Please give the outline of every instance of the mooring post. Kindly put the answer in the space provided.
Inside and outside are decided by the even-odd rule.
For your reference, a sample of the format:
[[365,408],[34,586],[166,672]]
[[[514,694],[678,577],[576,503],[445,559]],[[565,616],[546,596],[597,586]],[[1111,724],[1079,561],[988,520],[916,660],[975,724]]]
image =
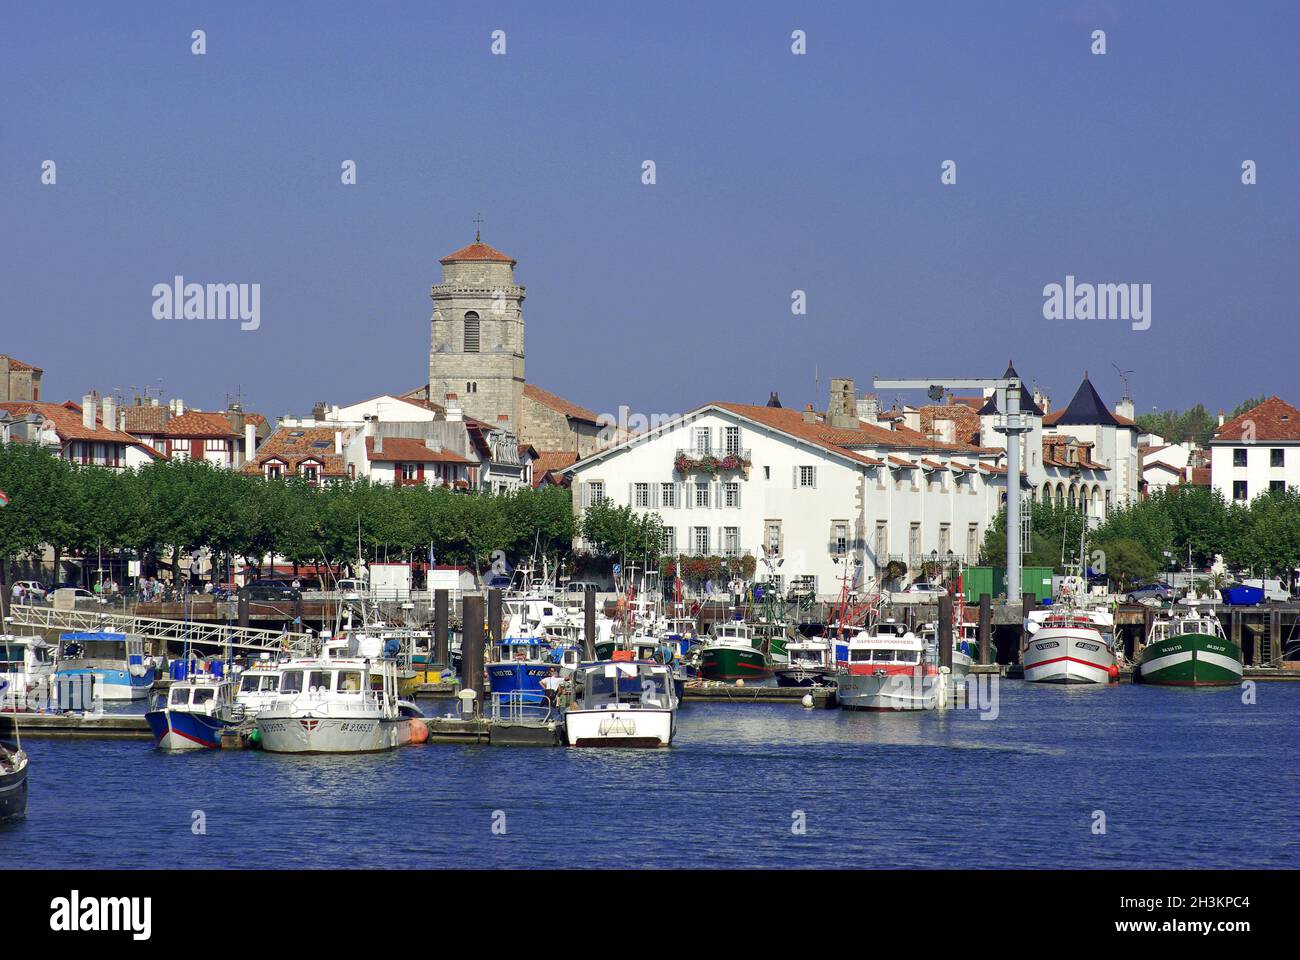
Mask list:
[[480,595],[465,595],[462,601],[462,616],[461,687],[462,691],[471,690],[481,695],[483,691],[484,635],[484,598]]
[[1029,592],[1022,592],[1022,620],[1020,648],[1022,655],[1028,641],[1029,635],[1024,625],[1028,620],[1030,614],[1036,610],[1037,606],[1037,598],[1035,593]]
[[1155,611],[1148,607],[1143,610],[1143,622],[1142,635],[1139,639],[1138,643],[1134,645],[1134,654],[1139,653],[1141,649],[1145,644],[1147,639],[1150,635],[1154,623],[1155,615]]
[[246,585],[239,589],[238,594],[237,607],[238,625],[242,628],[248,628],[250,619],[250,588]]
[[990,593],[981,593],[979,600],[978,634],[979,638],[979,663],[988,664],[992,662],[990,658],[992,616],[991,607],[992,599]]
[[1281,627],[1282,614],[1280,610],[1270,610],[1269,615],[1269,624],[1268,641],[1261,658],[1262,662],[1266,663],[1276,658],[1280,658],[1282,650]]
[[947,667],[951,673],[953,648],[953,602],[951,594],[945,594],[939,598],[938,609],[937,640],[939,648],[938,653],[938,662],[941,667]]
[[445,589],[435,590],[434,599],[434,638],[433,665],[444,668],[450,665],[449,646],[449,591]]
[[588,587],[584,594],[584,621],[583,650],[585,660],[592,661],[596,659],[595,647],[596,641],[596,592]]
[[493,644],[498,643],[502,640],[502,591],[498,588],[491,588],[488,593],[488,612],[487,616],[488,626],[488,642]]
[[1233,609],[1230,614],[1230,637],[1233,643],[1242,651],[1243,657],[1243,662],[1247,665],[1252,665],[1253,662],[1243,644],[1242,629],[1242,618],[1241,611],[1237,609]]

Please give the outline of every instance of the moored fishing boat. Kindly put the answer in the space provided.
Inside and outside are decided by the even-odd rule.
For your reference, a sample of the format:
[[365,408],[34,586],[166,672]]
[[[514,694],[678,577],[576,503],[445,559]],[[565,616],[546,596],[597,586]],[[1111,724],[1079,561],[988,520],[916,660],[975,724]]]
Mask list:
[[[367,655],[380,653],[363,644],[360,657],[333,657],[328,647],[321,657],[296,658],[283,664],[275,703],[258,714],[256,725],[262,748],[269,752],[292,753],[364,753],[391,750],[410,740],[410,720],[403,717],[398,703],[396,666],[393,660]],[[375,676],[381,677],[378,690],[372,681]]]
[[1024,623],[1028,637],[1021,655],[1025,681],[1032,682],[1071,684],[1105,684],[1118,680],[1118,668],[1113,633],[1113,618],[1107,611],[1097,608],[1066,606],[1033,611]]
[[43,709],[51,705],[53,692],[51,682],[55,669],[54,649],[38,636],[0,635],[0,711],[19,711]]
[[19,742],[12,747],[0,742],[0,822],[21,818],[26,812],[28,793],[28,777],[29,759]]
[[146,719],[154,736],[156,747],[167,750],[220,749],[222,732],[237,725],[243,714],[236,702],[237,681],[215,674],[199,674],[173,683],[165,694],[158,694],[155,708],[146,713]]
[[55,681],[93,677],[94,696],[105,701],[146,699],[155,679],[154,666],[145,660],[143,639],[129,633],[101,632],[68,632],[61,635],[62,648]]
[[847,645],[847,661],[842,670],[836,674],[837,695],[841,707],[852,710],[885,711],[933,710],[940,704],[941,676],[938,666],[926,656],[924,641],[904,625],[891,619],[880,621],[850,640]]
[[[954,680],[962,680],[967,676],[978,658],[978,623],[966,622],[958,622],[953,624],[951,667],[951,674]],[[936,658],[938,654],[938,624],[931,622],[922,625],[917,632],[927,644],[927,649],[933,649]]]
[[767,679],[772,676],[771,666],[763,652],[755,646],[749,625],[742,621],[732,621],[715,625],[711,637],[699,650],[699,674],[704,680],[727,681],[743,680],[747,682]]
[[807,687],[833,685],[837,669],[832,641],[829,637],[821,638],[803,638],[787,641],[785,650],[789,660],[783,664],[774,665],[773,670],[778,686],[785,687]]
[[1155,621],[1141,653],[1137,670],[1138,678],[1142,683],[1169,686],[1236,686],[1242,676],[1242,650],[1226,636],[1221,624],[1212,611],[1192,608]]
[[576,680],[577,700],[565,711],[565,728],[568,745],[580,747],[665,747],[671,744],[675,731],[675,713],[677,701],[672,689],[672,679],[668,668],[664,665],[631,661],[617,661],[583,665]]

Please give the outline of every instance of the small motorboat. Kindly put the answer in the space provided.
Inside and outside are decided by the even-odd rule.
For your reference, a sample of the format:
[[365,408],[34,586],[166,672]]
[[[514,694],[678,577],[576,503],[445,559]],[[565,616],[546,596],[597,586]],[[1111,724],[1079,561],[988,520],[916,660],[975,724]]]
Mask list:
[[661,664],[632,661],[609,661],[583,666],[575,680],[575,702],[565,712],[565,728],[568,745],[581,747],[665,747],[670,745],[675,732],[675,715],[677,703],[669,668]]
[[18,744],[11,746],[0,743],[0,822],[21,818],[26,814],[28,790],[28,757]]

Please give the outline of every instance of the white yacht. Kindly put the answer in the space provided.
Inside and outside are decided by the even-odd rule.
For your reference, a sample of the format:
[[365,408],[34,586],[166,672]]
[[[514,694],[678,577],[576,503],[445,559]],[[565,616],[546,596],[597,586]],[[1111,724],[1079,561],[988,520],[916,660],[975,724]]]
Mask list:
[[51,683],[55,668],[55,649],[38,636],[0,635],[0,710],[13,711],[35,710],[49,708],[53,693]]
[[1027,637],[1021,656],[1025,681],[1067,684],[1107,684],[1119,678],[1112,615],[1104,609],[1073,606],[1048,608],[1031,612],[1024,624]]

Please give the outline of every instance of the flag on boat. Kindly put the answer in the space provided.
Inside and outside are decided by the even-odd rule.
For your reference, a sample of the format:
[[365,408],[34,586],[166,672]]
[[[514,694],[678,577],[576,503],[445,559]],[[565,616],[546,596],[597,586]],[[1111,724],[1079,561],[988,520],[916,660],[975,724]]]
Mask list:
[[9,502],[9,497],[6,492],[0,489],[0,508],[7,506]]

